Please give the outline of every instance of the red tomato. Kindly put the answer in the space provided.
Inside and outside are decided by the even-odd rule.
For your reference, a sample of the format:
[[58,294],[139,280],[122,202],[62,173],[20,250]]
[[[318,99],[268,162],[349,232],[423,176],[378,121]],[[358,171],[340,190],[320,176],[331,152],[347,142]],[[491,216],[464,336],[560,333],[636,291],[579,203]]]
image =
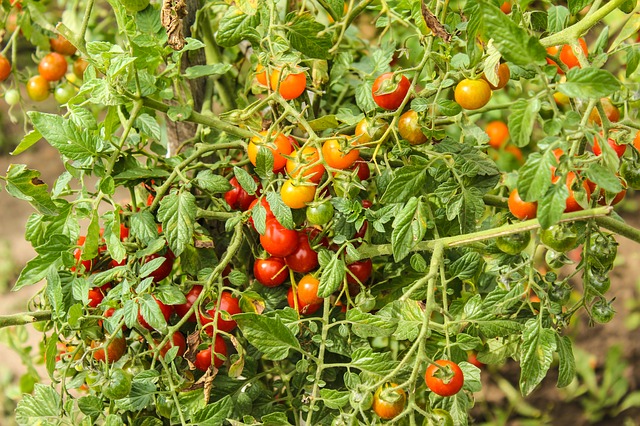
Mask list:
[[[86,240],[86,236],[79,236],[77,243],[80,247],[75,249],[73,254],[76,261],[76,265],[83,265],[85,272],[91,272],[93,265],[93,260],[96,259],[88,260],[81,260],[81,258],[83,251],[81,247],[83,246]],[[71,271],[76,271],[76,266],[71,267]]]
[[536,217],[537,213],[537,202],[526,202],[521,199],[516,188],[511,193],[508,200],[508,206],[511,213],[517,218],[523,220],[532,219]]
[[348,271],[346,276],[348,284],[354,284],[359,285],[360,283],[364,284],[368,281],[371,276],[372,272],[372,263],[371,259],[365,259],[352,263],[347,266]]
[[254,275],[257,281],[261,284],[267,287],[275,287],[280,285],[289,277],[288,268],[283,259],[278,257],[271,257],[266,259],[256,259],[253,269]]
[[233,188],[225,193],[224,197],[226,202],[232,209],[237,210],[245,211],[249,209],[249,208],[256,199],[256,195],[251,195],[244,190],[239,183],[235,177],[232,177],[229,182]]
[[380,107],[387,110],[396,110],[403,102],[411,86],[410,81],[403,75],[395,74],[392,72],[388,72],[377,77],[372,86],[372,93],[374,102]]
[[73,72],[77,78],[81,79],[84,77],[84,73],[89,64],[88,63],[85,59],[81,58],[77,58],[74,62],[72,66],[73,70]]
[[323,303],[323,298],[318,297],[318,292],[319,280],[314,277],[310,274],[303,276],[298,283],[297,292],[298,300],[304,304],[302,305],[317,305]]
[[[179,348],[176,356],[183,356],[186,350],[186,341],[184,336],[180,331],[176,331],[173,335],[171,340],[165,344],[165,346],[159,351],[159,355],[164,358],[166,354],[173,346],[177,346]],[[153,340],[156,346],[162,342],[155,340]]]
[[[574,189],[575,181],[577,177],[574,172],[568,172],[566,179],[566,184],[569,191],[569,196],[566,201],[566,205],[565,212],[571,212],[583,210],[583,207],[576,201],[574,193]],[[586,181],[582,181],[582,186],[586,192],[587,196],[587,199],[590,199],[591,191]]]
[[[173,311],[173,307],[169,305],[166,305],[154,296],[152,296],[156,302],[166,322],[168,321]],[[141,326],[149,330],[153,330],[153,327],[146,322],[141,313],[139,308],[138,318],[138,322],[139,322]]]
[[289,176],[294,177],[302,176],[314,183],[318,183],[322,178],[325,171],[324,165],[320,161],[320,156],[318,150],[313,147],[307,147],[291,152],[290,157],[286,163],[286,169]]
[[304,72],[300,73],[289,73],[279,82],[281,71],[277,69],[274,69],[270,76],[270,84],[273,91],[277,88],[280,95],[286,100],[290,100],[298,98],[299,96],[303,94],[306,88],[306,76]]
[[157,283],[161,281],[169,276],[172,270],[175,258],[175,256],[171,250],[167,249],[166,253],[164,255],[157,253],[150,255],[145,258],[145,264],[157,258],[164,257],[164,260],[158,268],[148,275]]
[[[612,138],[608,138],[608,144],[614,151],[619,159],[623,156],[626,150],[627,145],[623,144],[618,144],[617,141]],[[597,156],[599,156],[603,153],[599,145],[598,136],[594,136],[593,152]]]
[[501,4],[500,8],[503,13],[508,14],[511,12],[511,8],[512,8],[511,4],[509,1],[505,1]]
[[[228,291],[222,291],[219,302],[221,312],[226,312],[230,315],[234,315],[242,312],[239,306],[239,300],[236,298]],[[225,320],[220,313],[217,320],[217,329],[221,331],[229,332],[236,328],[236,323],[233,319]],[[206,314],[200,314],[200,318],[203,325],[211,323],[216,313],[216,306],[206,312]],[[213,334],[213,327],[207,327],[206,331],[211,337]]]
[[353,165],[360,156],[358,149],[352,149],[346,153],[342,150],[340,141],[337,139],[331,139],[324,142],[322,149],[322,154],[325,161],[330,167],[337,169],[346,169]]
[[[580,66],[579,61],[574,52],[571,46],[567,44],[563,46],[560,54],[560,59],[569,69]],[[586,42],[582,37],[578,40],[582,50],[586,56],[588,53]]]
[[306,207],[307,203],[311,202],[315,197],[316,185],[306,185],[302,183],[298,184],[291,179],[287,179],[282,186],[280,192],[281,197],[284,203],[292,209],[300,209]]
[[389,420],[394,418],[403,411],[406,401],[406,394],[404,390],[398,387],[398,385],[394,383],[386,383],[377,389],[374,395],[372,409],[382,420]]
[[365,181],[370,178],[371,173],[368,162],[359,157],[349,169],[350,170],[355,170],[358,177],[361,181]]
[[48,81],[58,81],[66,74],[68,66],[66,58],[62,55],[56,52],[52,52],[44,56],[38,66],[39,74]]
[[[221,355],[226,358],[227,354],[227,349],[225,341],[220,335],[216,335],[213,347],[210,347],[200,351],[196,355],[196,359],[194,364],[196,368],[202,371],[207,371],[213,364],[216,368],[220,368],[223,364],[224,360],[216,355]],[[212,351],[213,353],[213,363],[212,360]]]
[[[266,212],[266,217],[265,221],[271,218],[275,218],[275,216],[272,211],[265,197],[264,197],[262,198],[261,199],[261,203],[264,208]],[[253,212],[253,208],[257,205],[258,201],[258,199],[254,199],[256,200],[252,201],[247,210],[249,210]],[[255,225],[252,217],[250,217],[249,220],[250,225],[255,229]]]
[[289,268],[295,272],[302,273],[306,273],[314,269],[318,266],[318,253],[312,249],[309,243],[309,237],[307,233],[303,232],[298,232],[298,246],[296,250],[285,258],[286,263]]
[[90,289],[88,295],[89,303],[88,301],[88,306],[92,308],[96,308],[103,301],[106,291],[110,288],[110,284],[107,284],[101,287],[95,287]]
[[509,133],[508,126],[502,121],[496,120],[488,123],[485,131],[490,136],[489,145],[495,149],[499,149],[505,144],[509,137]]
[[[184,318],[195,302],[199,296],[202,291],[203,287],[199,285],[194,285],[185,296],[186,298],[186,302],[182,304],[176,305],[174,307],[175,312],[180,318]],[[196,322],[196,317],[194,311],[188,319],[189,322]]]
[[275,218],[271,219],[267,220],[265,234],[260,236],[260,242],[262,246],[270,255],[278,257],[285,257],[292,253],[296,250],[298,243],[297,231],[287,229],[280,224]]
[[479,361],[478,361],[476,352],[472,351],[468,351],[468,359],[467,361],[473,365],[474,365],[479,368],[483,368],[485,365],[485,364]]
[[126,340],[122,337],[115,337],[107,346],[105,355],[105,348],[106,340],[102,341],[91,341],[90,345],[92,349],[97,349],[92,353],[94,359],[98,361],[113,363],[119,360],[123,356],[126,351]]
[[65,37],[60,34],[59,33],[56,39],[50,39],[50,45],[52,50],[60,54],[68,56],[74,55],[76,52],[76,47],[68,41]]
[[[299,314],[306,315],[311,315],[318,311],[322,307],[322,303],[316,304],[307,304],[302,302],[298,296],[297,310]],[[290,286],[287,296],[288,304],[291,308],[296,309],[295,304],[293,293],[293,290]]]
[[11,65],[7,58],[4,55],[0,54],[0,82],[6,80],[9,76],[11,72]]
[[30,78],[26,84],[26,88],[28,96],[34,101],[39,102],[46,100],[49,96],[50,92],[50,86],[49,82],[45,78],[40,75],[37,75]]
[[[600,189],[598,200],[597,199],[598,204],[603,206],[607,205],[611,205],[612,206],[616,205],[622,201],[626,195],[627,190],[626,187],[624,189],[617,194],[615,196],[608,204],[607,201],[607,194],[604,190]],[[625,186],[624,184],[622,185]]]
[[268,131],[265,130],[260,132],[260,136],[254,136],[251,140],[247,148],[248,158],[255,167],[257,163],[257,157],[259,149],[268,149],[273,154],[273,172],[277,173],[285,167],[287,160],[286,156],[290,155],[293,149],[289,138],[281,133],[272,133],[267,141]]
[[476,110],[486,105],[490,100],[492,93],[490,86],[485,80],[479,79],[464,79],[459,82],[455,89],[454,94],[455,101],[463,108],[469,110]]
[[426,370],[425,381],[430,390],[439,395],[445,397],[454,395],[462,389],[464,382],[464,376],[462,371],[456,363],[448,360],[437,360],[434,364],[430,364]]

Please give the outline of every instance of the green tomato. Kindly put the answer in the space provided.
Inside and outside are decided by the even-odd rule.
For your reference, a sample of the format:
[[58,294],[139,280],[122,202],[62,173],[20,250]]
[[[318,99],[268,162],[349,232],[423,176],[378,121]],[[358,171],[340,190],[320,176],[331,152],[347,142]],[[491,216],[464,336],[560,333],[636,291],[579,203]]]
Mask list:
[[548,266],[552,269],[558,269],[567,264],[573,263],[564,253],[560,253],[554,250],[548,249],[545,255],[545,260]]
[[611,306],[611,302],[608,302],[600,297],[591,307],[591,317],[595,322],[600,323],[608,323],[614,318],[615,312]]
[[333,218],[334,212],[334,207],[330,202],[326,201],[321,203],[309,205],[306,210],[306,217],[308,222],[313,225],[323,225],[329,222]]
[[132,382],[130,374],[121,369],[115,369],[111,371],[106,382],[102,388],[102,393],[108,398],[114,400],[120,399],[128,396],[131,390],[131,386]]
[[620,168],[620,174],[625,180],[629,188],[640,190],[640,165],[632,161],[628,160],[623,162]]
[[567,282],[563,282],[559,283],[554,283],[549,291],[549,298],[553,301],[562,305],[566,304],[569,301],[572,289]]
[[7,104],[11,106],[18,104],[20,101],[20,94],[18,90],[14,89],[10,89],[5,92],[5,93],[4,97]]
[[148,0],[120,0],[120,2],[125,8],[128,12],[133,14],[143,10],[149,5],[150,1]]
[[507,235],[496,238],[496,246],[503,252],[511,255],[515,255],[521,253],[529,245],[531,238],[531,233],[528,231],[522,233]]
[[584,284],[587,289],[595,291],[597,294],[602,295],[606,293],[610,288],[611,283],[607,272],[590,267],[586,267],[584,271],[583,280],[584,280]]
[[579,239],[579,235],[577,229],[571,224],[566,224],[563,223],[551,226],[550,228],[542,230],[540,234],[540,238],[543,244],[552,249],[558,252],[565,253],[577,247]]
[[54,97],[56,101],[60,104],[65,104],[75,95],[76,91],[72,85],[68,84],[62,84],[56,88],[54,93]]
[[441,409],[437,408],[432,410],[428,417],[425,418],[423,422],[423,426],[453,426],[453,421],[452,417],[448,411]]
[[350,403],[351,407],[355,410],[361,409],[365,411],[370,409],[373,403],[373,396],[370,392],[358,390],[352,390],[350,393]]
[[589,258],[587,259],[589,264],[601,270],[609,270],[612,266],[615,260],[617,253],[617,246],[618,244],[612,234],[601,234],[596,232],[591,235],[589,240],[588,251]]
[[158,394],[156,397],[156,412],[159,416],[171,419],[173,410],[175,405],[173,398],[169,395]]

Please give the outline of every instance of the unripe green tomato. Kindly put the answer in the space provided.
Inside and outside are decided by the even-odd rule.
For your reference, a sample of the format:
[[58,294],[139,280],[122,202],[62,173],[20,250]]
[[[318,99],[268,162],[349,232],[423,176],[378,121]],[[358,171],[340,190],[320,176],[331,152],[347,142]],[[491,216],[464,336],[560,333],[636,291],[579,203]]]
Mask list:
[[453,426],[453,421],[452,417],[448,411],[442,409],[433,409],[429,416],[425,418],[423,422],[423,426]]
[[593,233],[589,239],[588,254],[589,258],[587,260],[590,265],[602,270],[607,270],[611,268],[615,260],[617,253],[617,243],[612,235],[607,234]]
[[528,231],[520,233],[507,235],[496,238],[496,246],[503,252],[511,255],[515,255],[521,253],[529,245],[531,238],[531,233]]
[[583,279],[585,287],[590,290],[595,290],[596,293],[602,295],[606,293],[610,289],[611,283],[607,271],[599,270],[591,267],[587,267],[584,271]]
[[110,373],[105,384],[102,388],[102,393],[108,398],[113,400],[122,399],[130,394],[132,382],[130,374],[121,369],[113,369]]
[[571,260],[563,253],[558,252],[552,249],[548,249],[545,255],[545,260],[550,269],[559,269],[565,265],[571,263]]
[[577,230],[573,225],[561,223],[561,224],[554,225],[547,229],[542,230],[540,233],[541,242],[550,248],[558,252],[565,253],[577,247],[579,238]]
[[373,403],[373,395],[369,392],[362,390],[351,390],[349,401],[351,406],[355,410],[361,409],[364,411],[370,409]]
[[561,283],[554,283],[549,291],[549,298],[553,301],[562,305],[566,304],[569,301],[572,289],[565,281]]
[[75,95],[76,91],[72,85],[68,84],[62,84],[56,88],[54,93],[54,97],[56,101],[60,104],[65,104]]
[[634,162],[629,160],[624,160],[620,168],[620,175],[624,178],[626,182],[628,187],[636,190],[640,190],[640,166]]
[[14,89],[10,89],[5,92],[5,93],[4,97],[7,104],[11,106],[18,104],[20,101],[20,94],[18,90]]
[[173,399],[170,395],[166,395],[158,394],[156,397],[156,413],[160,416],[166,418],[171,419],[173,410],[175,404]]
[[615,312],[611,306],[611,302],[608,302],[600,297],[591,307],[591,316],[594,321],[601,324],[610,322],[614,318]]
[[121,3],[125,8],[128,12],[133,14],[143,10],[150,4],[149,0],[120,0]]
[[312,204],[307,207],[306,212],[306,217],[308,222],[313,225],[323,225],[329,222],[333,218],[334,212],[334,207],[330,202],[326,201],[318,204]]

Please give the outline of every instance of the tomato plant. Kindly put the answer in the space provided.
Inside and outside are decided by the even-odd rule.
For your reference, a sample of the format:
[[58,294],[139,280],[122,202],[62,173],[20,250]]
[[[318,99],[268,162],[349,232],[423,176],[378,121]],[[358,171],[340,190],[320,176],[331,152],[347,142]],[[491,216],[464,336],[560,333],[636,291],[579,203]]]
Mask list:
[[[18,423],[137,424],[375,424],[386,418],[401,424],[469,424],[482,382],[468,350],[495,372],[503,365],[519,364],[519,390],[524,397],[534,392],[550,371],[560,388],[570,385],[580,365],[573,354],[573,327],[582,314],[596,323],[609,322],[620,305],[605,294],[615,285],[616,237],[640,242],[640,234],[611,210],[633,208],[633,202],[614,205],[640,187],[637,19],[627,0],[600,2],[382,2],[287,2],[253,1],[193,4],[142,0],[80,2],[30,2],[11,8],[16,28],[4,38],[0,71],[9,117],[27,130],[1,183],[7,194],[32,205],[24,236],[36,253],[16,279],[15,291],[37,284],[43,286],[24,313],[1,318],[0,326],[36,322],[42,337],[40,356],[51,379],[38,382],[15,410]],[[19,159],[37,143],[55,150],[64,169],[59,177],[44,176]],[[42,103],[53,90],[59,105],[45,111]]]

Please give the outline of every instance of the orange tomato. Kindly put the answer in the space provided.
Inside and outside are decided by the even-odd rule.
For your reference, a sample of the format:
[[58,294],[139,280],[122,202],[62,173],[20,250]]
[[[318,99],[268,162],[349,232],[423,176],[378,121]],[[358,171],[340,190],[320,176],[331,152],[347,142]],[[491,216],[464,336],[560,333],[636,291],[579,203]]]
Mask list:
[[346,153],[342,150],[339,139],[330,139],[323,144],[322,151],[323,157],[325,161],[330,167],[338,169],[345,169],[354,164],[359,157],[359,153],[358,149],[353,149]]
[[488,135],[490,139],[489,144],[492,148],[498,149],[505,144],[509,137],[509,133],[508,126],[502,121],[496,120],[488,123],[485,131]]
[[267,131],[262,131],[259,136],[254,136],[249,144],[247,149],[250,162],[255,166],[257,161],[258,150],[265,148],[268,149],[272,152],[274,161],[273,168],[273,172],[277,172],[285,167],[287,160],[288,159],[283,156],[291,154],[292,148],[291,143],[288,137],[280,133],[271,134],[268,142],[266,141]]
[[321,159],[318,151],[315,147],[306,147],[300,150],[296,150],[291,153],[289,158],[286,163],[286,170],[290,177],[298,177],[301,175],[314,183],[318,183],[322,178],[325,171],[324,165],[318,161]]

